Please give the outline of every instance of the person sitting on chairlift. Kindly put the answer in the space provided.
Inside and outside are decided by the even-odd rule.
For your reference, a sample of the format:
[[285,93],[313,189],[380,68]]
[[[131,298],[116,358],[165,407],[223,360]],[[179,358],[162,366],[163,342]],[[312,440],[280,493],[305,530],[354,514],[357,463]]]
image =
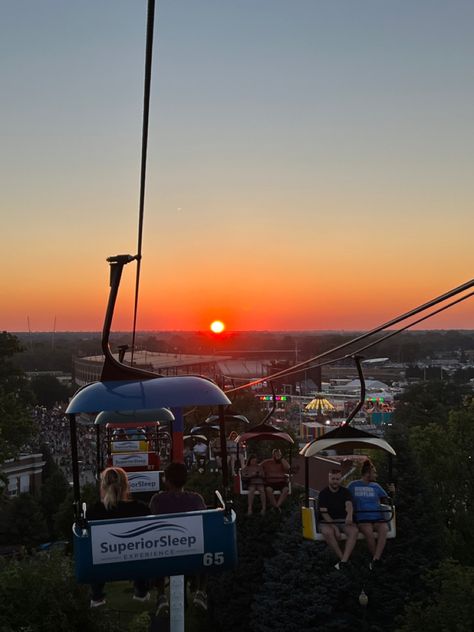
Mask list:
[[[366,539],[369,550],[372,555],[372,560],[369,565],[371,571],[378,565],[385,546],[389,528],[387,522],[384,517],[381,501],[390,498],[386,491],[376,482],[377,472],[375,467],[370,460],[365,460],[362,466],[361,473],[361,479],[352,481],[347,488],[352,495],[356,511],[355,518],[359,529]],[[374,536],[374,531],[378,534],[376,540]]]
[[248,508],[247,515],[252,515],[253,504],[255,496],[255,492],[258,490],[262,506],[261,513],[264,516],[266,508],[266,500],[264,482],[265,473],[262,466],[258,464],[256,455],[251,454],[248,459],[246,466],[241,471],[242,480],[248,482]]
[[[173,462],[165,470],[164,474],[167,491],[161,492],[153,496],[150,502],[150,508],[153,515],[180,513],[184,512],[206,510],[205,501],[199,493],[183,490],[187,477],[186,467],[183,463]],[[206,576],[198,574],[195,578],[196,588],[193,601],[194,605],[207,611]],[[156,616],[162,615],[169,611],[169,602],[164,590],[165,584],[165,578],[157,579],[158,597]]]
[[[126,473],[121,467],[110,467],[101,472],[100,489],[101,500],[86,511],[87,520],[101,520],[145,516],[150,514],[149,509],[145,503],[130,499],[130,489]],[[90,608],[105,605],[104,583],[91,584],[91,597]],[[141,601],[147,601],[150,597],[147,580],[134,580],[134,599]]]
[[[272,507],[281,512],[281,506],[288,496],[289,490],[289,485],[288,480],[290,468],[289,464],[282,456],[281,450],[277,448],[272,451],[272,458],[266,460],[261,463],[265,476],[265,487],[267,495],[267,499]],[[274,494],[275,490],[281,492],[277,500]]]
[[[321,532],[326,542],[340,559],[335,565],[336,570],[340,570],[346,565],[355,546],[358,534],[358,528],[353,522],[353,506],[351,493],[345,487],[341,486],[342,471],[335,468],[330,471],[328,477],[329,485],[320,492],[318,500]],[[343,553],[340,544],[342,536],[341,532],[345,533],[347,538]]]
[[206,460],[208,456],[208,447],[205,442],[201,439],[199,438],[195,444],[193,448],[193,451],[197,462],[199,462],[199,460]]

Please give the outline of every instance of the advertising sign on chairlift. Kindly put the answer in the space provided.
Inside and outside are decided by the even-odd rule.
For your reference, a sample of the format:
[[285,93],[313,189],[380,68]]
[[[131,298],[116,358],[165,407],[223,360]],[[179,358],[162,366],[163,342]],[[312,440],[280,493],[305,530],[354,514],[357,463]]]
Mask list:
[[160,489],[160,471],[144,471],[142,472],[127,472],[130,489],[132,493],[143,492],[158,492]]
[[174,516],[167,519],[155,517],[105,524],[97,523],[91,525],[91,539],[93,564],[107,564],[165,558],[200,554],[204,553],[203,516],[192,516]]

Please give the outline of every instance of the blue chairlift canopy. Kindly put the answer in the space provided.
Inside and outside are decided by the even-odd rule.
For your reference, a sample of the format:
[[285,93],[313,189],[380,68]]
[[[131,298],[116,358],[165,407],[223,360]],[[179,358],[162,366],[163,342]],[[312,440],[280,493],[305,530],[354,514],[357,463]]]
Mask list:
[[205,405],[227,405],[231,402],[221,389],[214,383],[206,378],[194,376],[180,376],[178,377],[168,377],[134,381],[114,381],[96,382],[81,388],[72,399],[66,411],[67,414],[82,413],[97,413],[103,411],[116,411],[131,410],[135,411],[150,410],[166,407],[183,407]]

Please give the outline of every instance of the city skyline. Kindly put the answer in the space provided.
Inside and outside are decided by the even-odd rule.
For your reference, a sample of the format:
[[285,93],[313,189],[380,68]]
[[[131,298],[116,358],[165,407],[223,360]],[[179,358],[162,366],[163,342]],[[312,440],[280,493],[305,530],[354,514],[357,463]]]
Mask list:
[[[367,330],[469,280],[473,269],[474,83],[471,62],[474,52],[474,4],[464,1],[418,0],[393,4],[367,0],[352,5],[344,2],[262,0],[258,3],[204,0],[157,3],[142,271],[137,330],[206,331],[213,320],[222,320],[229,331]],[[0,23],[2,96],[0,124],[4,274],[0,275],[1,330],[26,331],[56,331],[99,331],[108,295],[108,255],[136,252],[146,4],[124,0],[74,3],[46,0],[41,3],[10,3],[4,6]],[[420,325],[422,329],[473,329],[474,303],[469,300]],[[126,267],[113,329],[128,331],[132,323],[135,263]]]

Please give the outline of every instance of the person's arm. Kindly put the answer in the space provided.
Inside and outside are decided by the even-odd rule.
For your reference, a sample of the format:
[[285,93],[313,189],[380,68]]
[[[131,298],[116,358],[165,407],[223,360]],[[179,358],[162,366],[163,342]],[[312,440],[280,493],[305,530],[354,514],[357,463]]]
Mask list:
[[289,463],[286,461],[287,460],[282,458],[281,462],[286,473],[289,473],[290,468]]
[[320,507],[319,509],[320,515],[322,519],[323,522],[332,523],[334,522],[328,511],[326,507]]
[[377,482],[377,494],[380,502],[386,501],[390,502],[391,501],[389,493],[387,493]]
[[352,500],[347,499],[345,503],[346,516],[345,520],[345,524],[349,525],[353,524],[353,507]]

